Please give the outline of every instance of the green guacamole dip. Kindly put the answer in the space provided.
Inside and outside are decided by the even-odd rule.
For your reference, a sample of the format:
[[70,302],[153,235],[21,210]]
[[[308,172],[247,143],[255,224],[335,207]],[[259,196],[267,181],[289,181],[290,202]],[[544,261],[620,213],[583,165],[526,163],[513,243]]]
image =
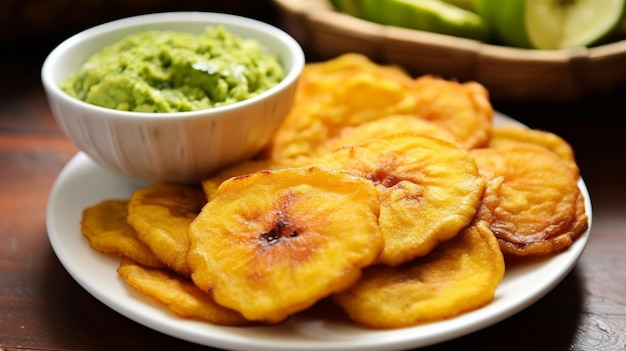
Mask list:
[[79,99],[95,105],[120,110],[142,112],[177,112],[197,110],[226,105],[258,95],[280,82],[286,74],[276,55],[267,51],[258,41],[239,37],[221,27],[207,27],[202,35],[183,32],[150,30],[131,35],[93,55],[78,71],[70,75],[60,86],[62,90]]

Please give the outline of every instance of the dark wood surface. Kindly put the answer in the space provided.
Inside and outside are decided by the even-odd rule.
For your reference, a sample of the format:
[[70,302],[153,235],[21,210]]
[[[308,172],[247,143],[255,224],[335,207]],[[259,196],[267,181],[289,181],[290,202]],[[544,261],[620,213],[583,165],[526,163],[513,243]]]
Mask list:
[[[39,72],[43,58],[56,41],[45,40],[33,45],[11,43],[4,47],[0,67],[0,231],[0,350],[205,350],[210,349],[170,337],[133,322],[105,306],[80,287],[61,266],[48,241],[45,222],[46,204],[51,186],[58,174],[77,149],[61,132],[53,119],[39,80]],[[562,136],[572,144],[593,202],[593,224],[588,245],[578,264],[564,280],[542,299],[514,316],[478,332],[424,349],[429,350],[483,349],[490,350],[622,350],[626,348],[626,89],[559,103],[493,101],[496,109],[533,127],[549,130]]]

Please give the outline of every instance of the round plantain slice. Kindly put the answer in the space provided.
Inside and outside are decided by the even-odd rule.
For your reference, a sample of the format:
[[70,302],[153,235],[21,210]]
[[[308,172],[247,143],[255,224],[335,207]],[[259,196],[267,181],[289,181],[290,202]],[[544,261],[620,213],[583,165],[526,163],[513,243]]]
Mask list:
[[417,134],[403,133],[378,138],[367,143],[338,149],[311,162],[371,180],[379,189],[380,211],[379,223],[385,239],[385,247],[377,262],[395,266],[427,254],[440,243],[450,239],[471,222],[479,205],[485,184],[468,152],[457,143]]
[[325,141],[338,135],[345,128],[355,126],[394,114],[405,114],[414,113],[415,107],[415,100],[405,82],[377,76],[368,72],[360,72],[341,81],[326,93],[319,96],[313,96],[305,100],[298,101],[264,151],[264,158],[282,159],[314,155],[316,149]]
[[436,124],[413,115],[391,115],[379,119],[361,124],[357,126],[344,128],[339,135],[324,142],[314,151],[317,156],[322,155],[341,147],[360,144],[379,137],[400,133],[398,132],[421,134],[455,142],[457,141],[455,137],[445,129]]
[[586,228],[586,216],[584,212],[584,203],[578,186],[579,170],[574,162],[564,159],[543,147],[529,144],[503,148],[495,148],[477,149],[470,151],[484,177],[489,181],[497,178],[501,179],[497,205],[493,207],[490,227],[500,242],[504,253],[518,256],[533,255],[542,255],[562,251],[572,243],[572,239],[578,237]]
[[333,296],[333,300],[356,322],[369,328],[386,329],[406,327],[451,318],[479,308],[492,301],[497,287],[504,277],[505,263],[496,238],[484,221],[478,221],[462,230],[456,237],[442,244],[426,256],[417,259],[399,267],[379,265],[366,268],[361,279],[349,289]]
[[212,292],[217,303],[240,312],[249,320],[271,323],[278,323],[294,313],[305,309],[324,297],[348,287],[360,277],[362,268],[373,263],[383,248],[383,240],[377,220],[379,212],[376,187],[366,180],[343,173],[316,167],[257,172],[246,176],[231,178],[220,185],[215,198],[205,206],[189,229],[190,248],[187,254],[187,260],[194,283],[203,290]]
[[207,201],[211,201],[217,194],[217,190],[223,181],[233,177],[246,175],[264,170],[275,170],[294,167],[298,164],[296,160],[286,160],[262,159],[260,160],[248,160],[237,163],[232,166],[222,170],[216,174],[206,179],[201,182],[202,187],[207,197]]
[[172,312],[181,317],[205,321],[213,324],[229,326],[242,326],[252,324],[236,312],[225,308],[217,304],[209,294],[199,289],[187,278],[179,275],[169,270],[150,268],[128,259],[122,259],[117,270],[119,274],[127,283],[138,291],[151,297],[160,303],[165,304]]
[[504,126],[493,128],[492,137],[489,143],[489,148],[501,148],[520,145],[528,143],[544,147],[553,152],[564,159],[575,162],[574,152],[570,144],[566,142],[563,138],[553,133],[546,131],[511,125],[512,126]]
[[589,223],[588,217],[585,210],[584,197],[579,189],[575,207],[575,214],[569,223],[559,232],[546,240],[533,241],[529,243],[522,243],[500,239],[499,242],[502,249],[509,257],[515,257],[522,258],[531,255],[542,255],[564,251],[570,247],[574,242],[577,239],[588,229]]
[[147,266],[156,267],[163,267],[164,265],[159,261],[145,244],[137,239],[136,233],[127,223],[127,217],[128,213],[126,200],[118,200],[113,199],[102,201],[83,210],[81,221],[81,229],[82,233],[88,240],[93,250],[108,254],[114,254],[123,257],[127,257]]
[[446,80],[429,75],[425,75],[415,79],[414,84],[411,89],[416,101],[416,114],[432,122],[437,124],[451,132],[465,148],[469,149],[486,146],[491,137],[492,129],[493,111],[488,92],[485,87],[476,82],[459,83],[454,81]]
[[131,195],[129,200],[127,221],[131,227],[135,229],[138,239],[147,245],[157,258],[172,270],[184,276],[189,276],[189,271],[186,262],[186,254],[189,244],[187,233],[190,225],[207,201],[204,191],[200,186],[169,183],[157,183],[148,187],[137,189]]
[[299,83],[297,99],[300,100],[310,97],[323,95],[348,78],[357,74],[365,72],[374,75],[383,79],[391,79],[399,81],[403,81],[409,84],[412,79],[410,75],[403,69],[399,66],[391,65],[381,65],[373,62],[365,55],[353,53],[347,53],[323,62],[308,63],[304,68]]

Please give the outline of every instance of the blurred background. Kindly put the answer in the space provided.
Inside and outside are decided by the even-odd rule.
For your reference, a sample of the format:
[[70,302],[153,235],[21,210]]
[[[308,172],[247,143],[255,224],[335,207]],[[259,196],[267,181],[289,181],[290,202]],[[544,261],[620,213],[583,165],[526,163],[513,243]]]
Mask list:
[[270,20],[272,14],[270,0],[232,0],[228,1],[214,0],[135,0],[131,1],[115,0],[0,0],[0,40],[9,41],[24,39],[37,39],[59,37],[64,37],[96,24],[123,17],[145,13],[154,12],[185,10],[216,11],[233,13]]
[[156,12],[192,10],[224,12],[243,15],[272,23],[278,20],[270,0],[134,0],[130,1],[122,0],[0,0],[0,44],[2,48],[2,62],[8,62],[30,64],[43,60],[50,50],[64,39],[78,32],[94,25],[128,16]]

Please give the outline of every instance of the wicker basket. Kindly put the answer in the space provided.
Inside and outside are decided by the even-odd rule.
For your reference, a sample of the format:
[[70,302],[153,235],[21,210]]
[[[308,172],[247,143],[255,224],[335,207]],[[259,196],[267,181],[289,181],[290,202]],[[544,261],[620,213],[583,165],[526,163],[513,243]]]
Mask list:
[[595,92],[608,92],[626,84],[626,40],[590,48],[580,48],[568,50],[531,50],[492,45],[473,40],[395,27],[376,24],[333,11],[327,0],[273,0],[282,14],[286,27],[316,59],[328,59],[347,52],[360,53],[379,63],[389,63],[401,65],[412,75],[433,74],[460,81],[478,81],[488,88],[493,99],[563,101]]

